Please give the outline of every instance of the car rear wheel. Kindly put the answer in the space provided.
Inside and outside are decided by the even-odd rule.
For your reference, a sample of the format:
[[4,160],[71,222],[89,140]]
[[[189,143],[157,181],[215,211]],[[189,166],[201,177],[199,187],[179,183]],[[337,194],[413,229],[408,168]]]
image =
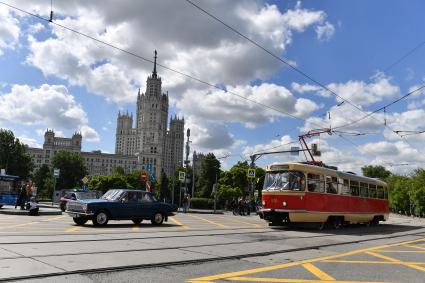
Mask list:
[[78,217],[74,217],[73,220],[75,224],[79,225],[83,225],[89,220],[87,219]]
[[142,219],[132,219],[133,223],[136,225],[140,225],[142,221]]
[[164,217],[162,213],[158,212],[156,213],[155,213],[151,220],[152,224],[155,225],[161,225],[163,222],[164,221]]
[[92,221],[95,226],[106,226],[109,220],[109,216],[107,212],[105,211],[98,211],[100,212],[96,212]]

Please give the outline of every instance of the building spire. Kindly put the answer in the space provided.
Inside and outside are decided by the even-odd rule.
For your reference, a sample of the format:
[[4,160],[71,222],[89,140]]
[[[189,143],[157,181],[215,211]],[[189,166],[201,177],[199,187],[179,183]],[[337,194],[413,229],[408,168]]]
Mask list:
[[153,78],[157,78],[156,66],[157,52],[155,49],[154,63],[154,67],[152,76]]

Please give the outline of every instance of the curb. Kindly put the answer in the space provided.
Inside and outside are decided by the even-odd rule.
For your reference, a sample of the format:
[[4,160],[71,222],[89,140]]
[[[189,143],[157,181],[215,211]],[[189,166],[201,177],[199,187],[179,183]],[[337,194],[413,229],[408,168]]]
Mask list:
[[[29,214],[30,213],[26,210],[22,210],[18,209],[16,211],[7,209],[9,210],[0,209],[0,214],[9,215],[24,215],[28,216]],[[39,210],[38,216],[49,215],[62,215],[62,211],[58,210],[51,211],[47,211]]]

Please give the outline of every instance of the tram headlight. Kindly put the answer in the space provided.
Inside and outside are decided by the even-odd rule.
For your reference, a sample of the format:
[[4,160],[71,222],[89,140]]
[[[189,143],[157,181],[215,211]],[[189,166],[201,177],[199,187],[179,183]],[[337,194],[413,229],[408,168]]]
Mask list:
[[283,201],[282,204],[285,208],[287,206],[287,202],[285,201]]
[[266,201],[264,200],[262,200],[262,206],[265,206],[266,205]]

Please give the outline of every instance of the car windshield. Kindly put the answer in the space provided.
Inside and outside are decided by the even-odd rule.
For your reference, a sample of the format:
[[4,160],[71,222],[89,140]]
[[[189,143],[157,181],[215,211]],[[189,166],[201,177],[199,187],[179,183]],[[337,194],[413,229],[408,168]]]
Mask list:
[[77,199],[81,199],[79,200],[86,199],[93,199],[97,198],[96,192],[79,192],[81,193],[76,193],[77,197]]
[[120,197],[122,193],[122,191],[120,190],[111,190],[107,191],[101,198],[103,199],[110,200],[118,200]]
[[304,173],[297,171],[285,171],[281,172],[268,172],[265,177],[264,190],[284,190],[303,191],[305,186],[305,182]]

